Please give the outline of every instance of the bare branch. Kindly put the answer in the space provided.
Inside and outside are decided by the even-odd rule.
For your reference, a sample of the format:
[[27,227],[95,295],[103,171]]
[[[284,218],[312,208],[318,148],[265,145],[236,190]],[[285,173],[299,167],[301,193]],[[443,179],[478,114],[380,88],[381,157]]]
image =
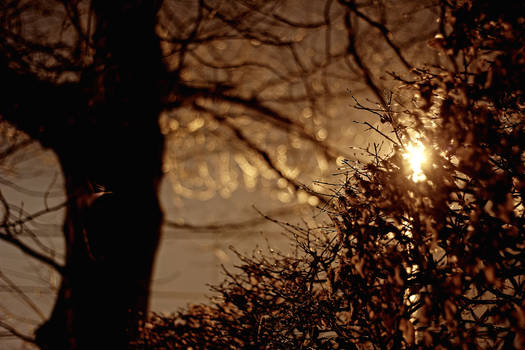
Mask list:
[[24,341],[29,343],[36,344],[35,339],[18,331],[17,329],[5,322],[0,320],[0,327],[3,328],[11,334],[16,337],[23,340]]

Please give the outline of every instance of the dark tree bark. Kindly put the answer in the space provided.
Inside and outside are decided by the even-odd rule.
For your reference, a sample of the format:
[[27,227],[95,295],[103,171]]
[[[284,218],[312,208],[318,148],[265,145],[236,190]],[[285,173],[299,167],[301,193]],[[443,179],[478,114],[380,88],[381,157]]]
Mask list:
[[35,77],[18,75],[4,65],[2,74],[13,87],[1,104],[0,113],[13,124],[56,152],[63,171],[69,203],[65,220],[66,260],[60,291],[50,319],[36,331],[36,342],[43,349],[78,349],[125,348],[136,335],[138,321],[147,313],[152,267],[158,243],[162,214],[157,195],[159,182],[162,174],[163,138],[158,125],[162,93],[159,81],[163,70],[162,57],[158,40],[155,34],[156,14],[161,1],[101,1],[93,1],[93,8],[97,18],[94,39],[96,53],[93,68],[85,72],[78,84],[56,85],[39,80]]

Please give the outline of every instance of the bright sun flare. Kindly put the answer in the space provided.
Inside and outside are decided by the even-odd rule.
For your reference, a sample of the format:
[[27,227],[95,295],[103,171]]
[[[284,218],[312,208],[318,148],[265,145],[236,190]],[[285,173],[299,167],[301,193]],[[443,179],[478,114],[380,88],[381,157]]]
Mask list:
[[423,173],[421,166],[428,160],[425,154],[425,148],[419,140],[417,143],[408,145],[405,150],[405,152],[402,157],[407,160],[410,166],[412,173],[409,178],[416,182],[422,181],[426,179],[426,177]]

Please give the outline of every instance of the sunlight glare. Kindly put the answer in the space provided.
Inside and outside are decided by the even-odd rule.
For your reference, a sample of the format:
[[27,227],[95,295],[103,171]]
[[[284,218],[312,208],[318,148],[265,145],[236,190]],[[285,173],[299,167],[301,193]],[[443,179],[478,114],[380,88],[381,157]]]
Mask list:
[[425,154],[425,148],[423,144],[419,140],[417,143],[408,145],[402,157],[407,160],[410,166],[412,173],[409,178],[416,182],[425,181],[426,177],[423,173],[421,166],[428,160]]

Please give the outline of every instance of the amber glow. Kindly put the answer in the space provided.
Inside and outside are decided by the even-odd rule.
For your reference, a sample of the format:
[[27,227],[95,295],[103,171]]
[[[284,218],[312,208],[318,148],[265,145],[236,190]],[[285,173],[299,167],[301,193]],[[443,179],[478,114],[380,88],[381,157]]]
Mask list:
[[425,153],[425,147],[419,140],[417,143],[413,143],[408,145],[405,150],[403,154],[403,158],[407,160],[410,167],[411,173],[409,177],[412,181],[417,182],[423,181],[427,178],[423,173],[422,169],[422,165],[427,162],[427,157]]

